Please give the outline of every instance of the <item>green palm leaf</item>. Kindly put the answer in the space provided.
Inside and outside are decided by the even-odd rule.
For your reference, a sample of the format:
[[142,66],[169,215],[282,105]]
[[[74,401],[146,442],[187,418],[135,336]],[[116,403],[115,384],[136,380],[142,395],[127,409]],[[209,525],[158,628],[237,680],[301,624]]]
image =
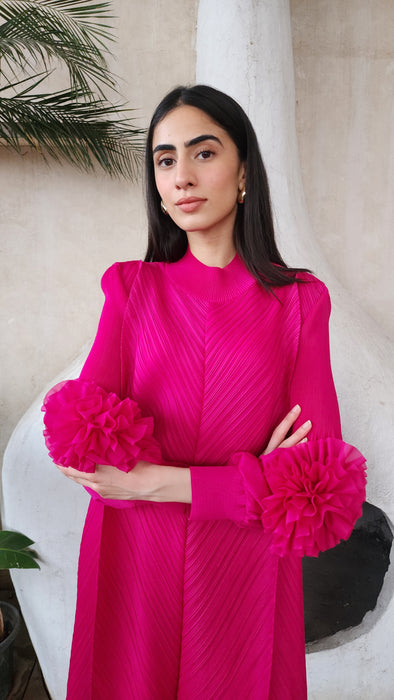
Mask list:
[[[127,115],[130,111],[120,104],[115,105],[106,99],[102,88],[116,89],[116,82],[108,69],[103,52],[107,53],[107,42],[114,40],[110,26],[110,2],[95,2],[86,0],[0,0],[0,67],[0,79],[4,80],[0,92],[0,138],[5,145],[21,153],[21,140],[36,149],[44,158],[65,159],[88,172],[98,165],[111,175],[136,179],[142,158],[144,130],[136,127]],[[55,60],[67,66],[71,85],[68,89],[49,94],[45,92],[37,93],[37,87],[51,74],[51,66]],[[27,77],[20,80],[21,70]]]
[[[113,40],[112,34],[104,22],[110,19],[108,2],[94,3],[83,0],[5,0],[0,3],[0,19],[4,20],[0,27],[0,55],[11,74],[18,75],[20,69],[31,69],[34,63],[40,61],[46,66],[55,59],[60,60],[68,67],[72,88],[82,87],[85,91],[91,83],[100,93],[102,85],[115,88],[115,81],[108,69],[102,51],[106,51],[106,42]],[[6,71],[0,67],[0,75]],[[92,16],[96,22],[91,21]]]
[[[124,118],[124,110],[122,106],[108,106],[97,100],[88,102],[75,100],[75,92],[66,90],[50,94],[22,94],[12,98],[0,98],[0,139],[13,148],[21,152],[21,140],[38,150],[44,158],[48,155],[58,160],[63,157],[73,164],[85,170],[92,170],[95,164],[99,165],[112,176],[124,176],[134,179],[138,173],[142,158],[144,143],[144,130],[136,127],[130,128],[130,119]],[[85,97],[79,90],[78,97]]]

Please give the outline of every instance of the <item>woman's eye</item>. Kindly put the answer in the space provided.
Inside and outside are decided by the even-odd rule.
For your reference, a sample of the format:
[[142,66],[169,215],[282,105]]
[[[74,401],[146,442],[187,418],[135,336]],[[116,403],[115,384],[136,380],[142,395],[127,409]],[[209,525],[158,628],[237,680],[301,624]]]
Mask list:
[[197,157],[204,160],[207,159],[208,159],[213,155],[214,155],[212,151],[210,150],[205,149],[199,152]]
[[157,165],[160,167],[166,168],[171,166],[173,164],[174,160],[173,158],[169,157],[162,157],[164,158],[160,158],[157,162]]

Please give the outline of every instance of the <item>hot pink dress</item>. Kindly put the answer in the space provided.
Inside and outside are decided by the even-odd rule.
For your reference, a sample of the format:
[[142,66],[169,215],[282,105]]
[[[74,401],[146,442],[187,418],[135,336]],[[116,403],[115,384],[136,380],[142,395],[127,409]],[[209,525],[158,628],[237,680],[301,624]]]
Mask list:
[[[296,537],[284,554],[263,518],[282,517],[281,502],[274,501],[271,516],[262,516],[261,498],[270,493],[257,460],[277,424],[296,402],[303,408],[299,423],[311,418],[313,427],[306,450],[314,445],[322,455],[338,446],[337,468],[342,470],[340,419],[330,366],[328,331],[330,304],[326,286],[307,273],[298,276],[306,282],[275,289],[275,296],[263,289],[249,273],[238,256],[225,269],[206,267],[189,252],[178,263],[116,263],[105,273],[102,284],[106,299],[97,335],[80,377],[138,402],[143,414],[154,418],[155,435],[161,446],[164,464],[192,467],[192,504],[91,500],[81,545],[78,582],[78,597],[67,700],[303,700],[306,696],[301,560]],[[286,452],[287,483],[294,478],[298,456],[293,449],[275,451],[274,480]],[[321,547],[330,546],[330,534],[324,526]],[[327,470],[315,456],[314,468]]]

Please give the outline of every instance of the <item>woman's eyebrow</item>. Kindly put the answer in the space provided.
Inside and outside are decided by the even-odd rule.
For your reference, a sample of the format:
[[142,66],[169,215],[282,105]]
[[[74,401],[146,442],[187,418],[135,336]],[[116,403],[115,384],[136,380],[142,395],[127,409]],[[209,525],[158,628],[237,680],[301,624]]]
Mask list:
[[[221,145],[223,145],[219,138],[213,135],[209,134],[203,134],[192,139],[188,141],[184,144],[186,148],[188,148],[198,144],[199,143],[208,140],[213,140],[217,142]],[[175,151],[176,147],[171,144],[159,144],[154,148],[153,153],[154,155],[158,151]]]
[[185,143],[185,147],[187,148],[195,145],[203,141],[209,140],[213,140],[217,142],[221,145],[222,145],[222,143],[218,137],[213,135],[207,134],[206,134],[196,137]]

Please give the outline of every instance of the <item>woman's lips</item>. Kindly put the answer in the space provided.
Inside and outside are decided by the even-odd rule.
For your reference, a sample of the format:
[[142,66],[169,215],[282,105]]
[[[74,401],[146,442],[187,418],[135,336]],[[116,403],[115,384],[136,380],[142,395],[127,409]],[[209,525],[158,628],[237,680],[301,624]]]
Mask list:
[[188,213],[193,212],[199,208],[201,204],[205,202],[206,200],[202,198],[191,197],[189,198],[182,198],[176,202],[176,206],[184,212]]

